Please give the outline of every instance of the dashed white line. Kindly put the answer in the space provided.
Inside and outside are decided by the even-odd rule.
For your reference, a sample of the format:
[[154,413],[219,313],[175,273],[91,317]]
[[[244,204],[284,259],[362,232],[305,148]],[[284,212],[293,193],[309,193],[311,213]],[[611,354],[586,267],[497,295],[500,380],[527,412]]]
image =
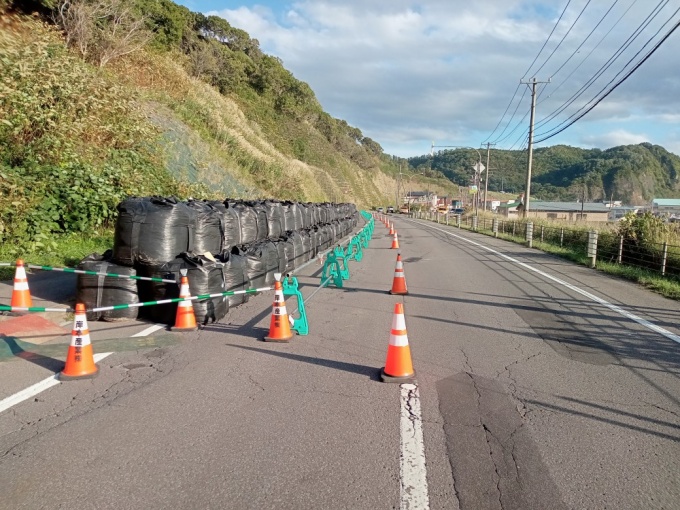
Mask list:
[[484,245],[463,237],[439,228],[418,222],[414,222],[467,242],[478,247],[495,254],[528,270],[540,275],[585,297],[608,308],[613,311],[677,343],[680,343],[680,336],[669,331],[615,305],[589,292],[520,261],[516,259]]
[[414,384],[401,384],[400,398],[401,402],[400,433],[401,454],[400,463],[400,510],[429,510],[429,505],[426,466],[423,437],[421,411],[418,387]]

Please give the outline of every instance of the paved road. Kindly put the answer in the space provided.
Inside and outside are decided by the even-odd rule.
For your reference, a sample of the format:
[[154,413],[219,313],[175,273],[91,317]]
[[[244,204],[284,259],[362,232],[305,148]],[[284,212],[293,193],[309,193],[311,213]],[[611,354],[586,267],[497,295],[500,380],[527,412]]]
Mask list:
[[[189,335],[159,331],[146,338],[128,338],[149,325],[98,323],[92,326],[95,352],[115,351],[102,362],[98,378],[60,384],[0,414],[0,508],[399,508],[410,494],[401,490],[400,386],[378,382],[378,369],[384,364],[394,303],[402,300],[420,395],[430,509],[680,508],[680,405],[678,304],[621,281],[514,244],[428,222],[396,218],[410,295],[398,298],[385,293],[391,286],[396,252],[380,224],[362,262],[351,264],[352,276],[343,289],[327,288],[316,293],[308,305],[311,334],[280,346],[258,341],[268,326],[272,296],[263,295],[234,310],[221,322]],[[57,364],[64,335],[33,347],[40,356],[0,358],[1,398],[16,390],[18,377],[25,386],[48,376]],[[310,266],[299,277],[308,297],[318,286],[318,266]]]

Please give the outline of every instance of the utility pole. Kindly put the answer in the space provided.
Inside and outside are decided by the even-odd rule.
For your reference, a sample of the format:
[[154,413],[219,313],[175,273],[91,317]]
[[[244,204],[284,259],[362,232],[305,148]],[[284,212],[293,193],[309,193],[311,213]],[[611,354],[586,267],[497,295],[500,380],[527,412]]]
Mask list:
[[490,155],[490,147],[496,144],[491,143],[488,143],[487,141],[487,159],[486,172],[485,183],[484,198],[484,202],[483,211],[486,211],[487,205],[488,180],[489,176],[488,171],[489,173]]
[[531,85],[532,93],[532,97],[529,134],[528,145],[528,156],[527,171],[524,202],[523,217],[527,219],[530,206],[530,198],[531,176],[533,152],[533,145],[534,125],[536,101],[536,85],[539,83],[550,83],[550,80],[544,82],[538,81],[535,77],[529,82],[520,81],[520,83]]

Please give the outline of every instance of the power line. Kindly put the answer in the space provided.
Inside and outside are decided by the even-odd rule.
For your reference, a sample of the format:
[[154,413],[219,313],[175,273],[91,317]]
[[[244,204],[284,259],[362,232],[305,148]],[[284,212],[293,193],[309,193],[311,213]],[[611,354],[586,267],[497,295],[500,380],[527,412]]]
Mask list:
[[[501,124],[512,104],[521,85],[521,80],[525,78],[536,61],[548,43],[570,4],[571,0],[568,0],[566,5],[552,29],[548,37],[532,62],[525,72],[513,94],[501,118],[491,133],[491,134],[487,136],[483,143],[487,142],[495,133]],[[517,111],[517,107],[506,124],[506,127],[498,137],[502,136],[505,131],[512,121]],[[521,100],[526,92],[526,88],[518,105],[521,104]]]
[[[552,95],[566,83],[571,77],[588,59],[603,42],[637,2],[639,0],[634,0],[626,10],[612,26],[581,61],[570,73],[564,80],[552,88]],[[551,76],[553,76],[559,72],[580,49],[604,20],[606,16],[618,1],[616,0],[604,16],[582,43],[572,54]],[[547,99],[547,98],[538,102],[539,105]]]
[[570,27],[560,41],[547,58],[544,62],[534,74],[538,74],[540,72],[564,41],[574,27],[590,4],[591,0],[588,0],[586,4],[581,11]]
[[557,131],[541,139],[536,141],[536,143],[542,142],[558,134],[563,131],[583,117],[593,109],[612,92],[638,69],[670,36],[680,25],[680,21],[678,21],[656,45],[647,54],[643,59],[620,80],[613,86],[600,98],[591,106],[568,124]]
[[[625,50],[629,48],[636,39],[637,39],[644,29],[648,27],[665,6],[669,0],[661,0],[654,9],[619,48],[616,51],[584,85],[566,101],[543,119],[537,123],[537,127],[542,127],[556,117],[570,106],[590,88],[621,56]],[[629,61],[615,77],[621,74],[631,62]],[[647,46],[655,36],[662,30],[660,29],[643,47]],[[538,136],[542,136],[546,133],[544,133]]]

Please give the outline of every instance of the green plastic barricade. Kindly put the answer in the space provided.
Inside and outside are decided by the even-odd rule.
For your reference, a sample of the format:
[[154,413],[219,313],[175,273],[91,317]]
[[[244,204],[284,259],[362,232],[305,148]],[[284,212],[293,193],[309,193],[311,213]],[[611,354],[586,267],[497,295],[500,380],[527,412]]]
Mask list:
[[309,333],[308,319],[307,319],[303,297],[299,289],[297,277],[287,276],[282,280],[283,288],[283,292],[284,296],[289,295],[294,295],[297,299],[297,310],[301,317],[295,319],[289,314],[289,319],[291,322],[291,329],[295,331],[300,335],[308,335]]

